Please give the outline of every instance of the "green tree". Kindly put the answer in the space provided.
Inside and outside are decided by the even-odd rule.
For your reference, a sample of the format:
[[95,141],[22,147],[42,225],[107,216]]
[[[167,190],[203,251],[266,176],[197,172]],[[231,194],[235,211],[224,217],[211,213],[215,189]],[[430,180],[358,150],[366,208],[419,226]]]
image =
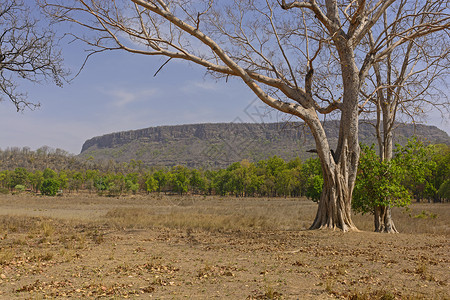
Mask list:
[[312,175],[307,178],[307,179],[305,187],[305,196],[315,202],[319,201],[322,192],[324,181],[322,176],[320,175]]
[[213,177],[212,180],[212,186],[216,193],[222,196],[224,196],[233,190],[230,187],[230,173],[231,172],[226,169],[221,169],[216,172],[215,172]]
[[145,183],[146,185],[146,189],[148,193],[150,193],[158,190],[159,186],[158,187],[158,182],[153,176],[149,176],[146,181]]
[[153,176],[157,183],[157,189],[158,193],[165,190],[165,188],[168,182],[168,175],[163,169],[159,169],[161,170],[157,170],[154,174],[153,172]]
[[416,139],[412,139],[404,146],[397,145],[393,159],[386,161],[380,161],[379,157],[376,153],[373,146],[369,147],[361,144],[362,154],[360,158],[359,169],[353,197],[352,207],[355,211],[363,213],[372,213],[374,217],[375,232],[398,232],[392,220],[389,207],[404,207],[410,204],[412,196],[412,192],[408,189],[412,184],[423,183],[428,173],[433,166],[433,162],[429,160],[431,147],[425,147],[421,142]]
[[302,191],[302,195],[303,195],[316,202],[320,199],[320,197],[323,187],[324,182],[322,174],[322,170],[320,160],[316,158],[311,158],[306,160],[302,167],[301,171]]
[[199,170],[195,169],[191,169],[189,173],[189,182],[190,186],[194,193],[198,193],[203,192],[204,194],[207,190],[208,183],[204,173]]
[[10,186],[10,173],[12,173],[8,170],[4,170],[0,172],[0,183],[3,188],[9,188]]
[[43,173],[44,180],[45,179],[55,178],[57,177],[57,173],[53,170],[49,168],[46,168]]
[[67,188],[68,182],[69,181],[67,173],[65,170],[60,170],[57,176],[57,178],[60,184],[59,187],[61,190]]
[[60,184],[58,180],[54,178],[46,178],[42,183],[41,190],[41,194],[49,196],[54,196],[58,193],[59,187]]
[[70,178],[69,176],[69,180],[68,184],[69,190],[73,191],[74,190],[78,192],[81,188],[83,184],[84,180],[83,175],[81,172],[77,171],[76,172],[72,172]]
[[97,189],[99,178],[99,171],[97,170],[93,170],[89,169],[84,172],[84,180],[85,188],[89,190],[89,192],[90,192],[95,189]]
[[288,197],[286,196],[291,196],[292,191],[295,183],[295,178],[291,169],[285,169],[278,173],[278,174],[275,185],[276,190],[278,195]]
[[41,188],[41,186],[44,180],[43,173],[42,171],[38,170],[37,169],[34,173],[30,174],[30,182],[32,186],[34,191],[37,193]]
[[139,189],[139,182],[138,184],[139,174],[136,172],[132,172],[134,173],[128,173],[125,177],[125,187],[127,191],[131,191],[134,195]]
[[17,167],[11,175],[10,183],[10,187],[13,188],[17,185],[20,185],[27,186],[29,182],[29,174],[27,170],[25,168],[19,167],[18,169]]
[[106,176],[105,181],[106,189],[108,193],[108,196],[114,197],[119,196],[123,193],[126,187],[125,178],[125,176],[120,172],[116,173],[108,173]]
[[450,197],[444,197],[445,193],[446,186],[448,186],[448,181],[450,177],[450,146],[443,144],[434,145],[434,151],[432,160],[436,163],[436,167],[430,175],[428,176],[427,181],[433,186],[435,193],[430,193],[429,198],[433,199],[434,202],[439,202],[443,199],[450,200]]
[[171,180],[173,188],[175,192],[181,195],[185,193],[187,193],[189,184],[189,171],[186,167],[182,166],[177,166],[173,168],[172,173]]

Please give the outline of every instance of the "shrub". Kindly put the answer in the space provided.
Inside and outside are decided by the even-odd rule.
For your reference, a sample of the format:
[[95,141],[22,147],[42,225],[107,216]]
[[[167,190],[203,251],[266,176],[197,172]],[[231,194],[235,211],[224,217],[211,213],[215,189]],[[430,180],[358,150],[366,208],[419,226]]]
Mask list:
[[20,184],[19,184],[15,186],[14,189],[19,192],[21,192],[25,191],[25,186]]
[[52,178],[48,178],[43,181],[41,188],[41,194],[49,196],[55,196],[58,192],[59,188],[59,184],[58,180]]

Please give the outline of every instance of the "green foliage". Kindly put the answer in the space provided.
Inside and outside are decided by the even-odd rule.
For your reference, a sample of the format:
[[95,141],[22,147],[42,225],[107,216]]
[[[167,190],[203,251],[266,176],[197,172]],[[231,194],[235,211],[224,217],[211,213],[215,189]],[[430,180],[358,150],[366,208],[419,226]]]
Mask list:
[[190,178],[189,183],[192,190],[196,193],[205,192],[207,191],[208,183],[207,179],[204,174],[204,173],[199,170],[195,169],[191,169],[190,172],[189,176]]
[[355,211],[363,213],[373,213],[374,208],[380,206],[392,206],[403,207],[409,205],[411,200],[414,189],[418,184],[422,184],[426,187],[426,178],[436,166],[434,162],[430,160],[432,148],[424,145],[416,139],[412,139],[404,146],[397,145],[394,158],[389,161],[381,161],[375,151],[374,146],[370,147],[361,144],[361,155],[359,165],[357,178],[353,195],[352,207]]
[[444,199],[450,199],[450,179],[448,179],[442,183],[438,191],[438,195]]
[[13,188],[17,191],[20,192],[26,191],[25,190],[25,186],[23,185],[19,185],[21,184],[17,185]]
[[55,178],[57,177],[57,173],[53,170],[49,168],[47,168],[43,171],[43,175],[44,179]]
[[433,199],[435,201],[450,200],[450,189],[449,185],[450,177],[450,145],[439,144],[433,146],[434,152],[433,150],[432,160],[436,165],[432,173],[427,176],[426,180],[432,187],[425,196],[429,199]]
[[374,208],[378,206],[405,206],[409,204],[411,198],[407,189],[401,184],[405,176],[405,168],[401,164],[399,165],[397,160],[385,161],[381,161],[375,151],[373,144],[370,148],[365,145],[361,145],[361,153],[356,184],[353,193],[352,207],[355,211],[365,213],[373,213]]
[[[277,197],[296,197],[305,196],[314,201],[319,201],[323,186],[322,169],[319,159],[309,159],[304,162],[297,158],[286,163],[282,158],[275,156],[265,160],[261,160],[255,163],[245,160],[231,164],[227,168],[211,170],[193,169],[182,166],[154,169],[145,168],[139,160],[117,165],[108,161],[108,167],[102,171],[98,169],[73,170],[65,168],[58,171],[48,168],[31,172],[23,168],[17,168],[13,171],[7,170],[0,171],[0,186],[8,192],[19,184],[37,191],[41,190],[44,180],[51,179],[58,181],[59,189],[84,190],[110,196],[117,196],[130,193],[151,192],[232,195],[240,197],[254,196]],[[438,145],[425,147],[415,140],[411,140],[405,147],[398,147],[392,162],[379,165],[376,156],[365,158],[364,147],[362,156],[367,166],[361,165],[361,170],[368,170],[364,173],[359,171],[355,201],[356,210],[370,212],[374,205],[386,204],[400,206],[407,205],[412,196],[439,199],[449,199],[449,180],[450,148],[446,145]]]
[[306,192],[305,196],[312,200],[312,201],[317,202],[321,199],[320,198],[323,188],[324,181],[322,176],[320,175],[315,175],[308,178],[306,184]]
[[64,170],[60,171],[57,177],[58,180],[60,185],[60,189],[64,189],[67,188],[68,182],[68,178],[67,174]]
[[432,159],[435,150],[433,146],[426,146],[416,138],[414,138],[409,140],[405,146],[396,145],[395,156],[393,160],[396,160],[405,170],[405,177],[402,183],[406,187],[417,197],[421,198],[424,197],[430,197],[435,194],[439,187],[434,187],[428,180],[435,170],[438,164]]
[[28,184],[29,180],[29,175],[28,171],[24,168],[16,168],[12,174],[11,173],[10,182],[10,187],[13,188],[18,185],[22,185],[26,186]]
[[[125,176],[125,188],[127,191],[131,191],[135,195],[139,188],[138,177],[139,179],[139,174],[135,172],[131,173],[130,173]],[[137,165],[137,164],[133,159],[132,164],[130,161],[130,165],[132,165],[134,169]]]
[[44,180],[43,173],[42,171],[37,170],[29,176],[30,182],[34,191],[37,192],[41,189],[42,184]]
[[85,180],[82,173],[80,172],[75,172],[71,173],[68,179],[68,186],[69,190],[74,190],[78,191],[83,185],[84,180]]
[[107,194],[108,196],[112,197],[116,197],[121,195],[124,191],[126,187],[125,177],[121,172],[117,173],[107,174],[104,179],[104,184],[106,188]]
[[429,219],[427,218],[433,219],[437,218],[437,215],[433,213],[425,211],[424,209],[421,213],[415,216],[414,217],[414,218],[423,219]]
[[53,196],[57,195],[60,185],[59,181],[57,179],[53,178],[46,178],[42,183],[41,189],[41,193],[42,195]]
[[146,191],[150,193],[158,190],[158,183],[156,179],[152,176],[149,176],[145,183],[146,185]]
[[320,196],[322,192],[324,182],[322,174],[322,170],[319,158],[309,159],[302,165],[302,181],[304,182],[302,190],[304,195],[313,201],[316,202],[320,200]]
[[157,191],[159,192],[163,191],[168,181],[168,177],[166,173],[162,169],[157,171],[153,174],[153,176],[157,183]]

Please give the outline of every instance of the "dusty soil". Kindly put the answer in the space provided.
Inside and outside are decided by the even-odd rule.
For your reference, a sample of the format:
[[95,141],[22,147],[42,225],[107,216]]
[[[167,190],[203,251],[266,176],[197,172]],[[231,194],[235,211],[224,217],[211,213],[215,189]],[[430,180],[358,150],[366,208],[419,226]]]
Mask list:
[[[0,199],[0,299],[90,298],[120,299],[124,298],[155,299],[332,299],[336,298],[359,299],[450,299],[449,288],[450,267],[449,218],[450,204],[414,204],[408,212],[394,211],[398,229],[407,228],[414,232],[391,235],[373,233],[368,231],[344,233],[337,231],[310,231],[305,228],[313,220],[316,204],[309,201],[294,199],[250,199],[187,197],[127,197],[118,199],[84,195],[77,195],[52,198],[21,195],[2,195]],[[359,228],[370,230],[370,216],[354,216]]]

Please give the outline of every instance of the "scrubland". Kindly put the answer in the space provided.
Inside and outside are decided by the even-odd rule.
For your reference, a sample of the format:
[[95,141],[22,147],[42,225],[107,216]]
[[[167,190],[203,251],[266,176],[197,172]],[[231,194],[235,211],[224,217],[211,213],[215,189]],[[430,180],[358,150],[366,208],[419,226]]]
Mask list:
[[21,194],[0,196],[0,299],[58,299],[62,298],[147,299],[409,299],[449,299],[450,255],[450,204],[414,203],[409,210],[394,208],[394,220],[401,234],[385,234],[373,233],[372,216],[355,215],[354,220],[361,232],[319,231],[306,230],[313,220],[317,204],[305,199],[281,198],[249,198],[189,196],[142,195],[111,198],[85,194],[65,195],[61,197],[48,197]]

